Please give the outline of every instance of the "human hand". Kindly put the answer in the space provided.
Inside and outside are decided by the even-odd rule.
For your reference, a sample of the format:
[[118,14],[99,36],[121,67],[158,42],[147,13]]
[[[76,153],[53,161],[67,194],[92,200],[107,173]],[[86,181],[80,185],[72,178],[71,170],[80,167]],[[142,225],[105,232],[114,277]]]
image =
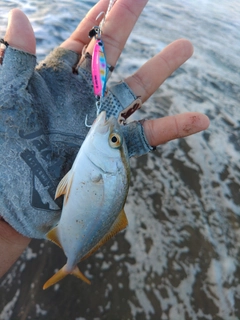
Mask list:
[[[136,96],[140,96],[143,102],[147,100],[169,75],[190,57],[192,53],[192,45],[186,40],[178,40],[150,60],[132,76],[124,79]],[[137,2],[133,1],[118,0],[109,15],[104,26],[103,40],[105,45],[107,60],[110,65],[114,66],[136,21],[147,1],[143,0]],[[198,113],[187,113],[180,115],[152,120],[148,120],[143,123],[145,135],[150,145],[158,145],[179,137],[183,137],[200,131],[208,127],[209,122],[207,117]],[[24,14],[17,10],[12,10],[10,17],[10,21],[5,39],[12,47],[35,54],[35,38],[30,24]],[[0,254],[4,262],[0,267],[0,275],[4,273],[17,258],[30,240],[22,236],[3,221],[0,222]],[[61,47],[81,54],[84,45],[89,43],[88,32],[96,22],[96,16],[102,11],[106,11],[108,1],[103,0],[98,3],[81,23],[71,37],[63,43]],[[57,140],[48,139],[44,141],[40,135],[33,137],[31,141],[35,143],[35,147],[40,148],[48,158],[51,150],[55,156],[62,159],[59,171],[54,173],[53,188],[57,185],[60,179],[69,169],[83,138],[78,138],[79,144],[68,148],[64,155],[61,152],[66,145],[60,146],[55,150],[54,146],[44,148],[44,143],[54,144]],[[49,211],[46,207],[46,213],[40,216],[38,223],[51,225],[58,218],[60,210],[57,205]],[[32,176],[32,191],[39,193],[38,180],[45,177],[39,173]],[[41,126],[35,126],[39,119],[37,116],[33,121],[31,129],[21,132],[22,137],[28,137],[28,133],[37,132]],[[25,155],[25,165],[27,169],[26,160],[30,166],[31,158],[31,153],[23,153],[21,158],[19,150],[15,150],[16,160],[21,162]],[[27,213],[27,220],[31,213],[34,217],[34,208],[32,202],[29,206],[32,210]],[[77,114],[75,109],[66,116],[72,119]],[[58,114],[53,112],[48,118],[51,122]],[[25,179],[24,193],[30,189]],[[69,95],[77,88],[67,87]],[[31,226],[38,222],[30,220],[26,222]],[[88,45],[88,50],[91,54],[92,43]],[[30,82],[32,75],[30,71],[27,76]],[[5,202],[1,207],[1,213],[6,206]],[[26,209],[26,204],[20,206],[21,210]],[[10,179],[9,185],[13,191],[12,183]],[[26,101],[22,101],[22,106],[25,107]],[[17,197],[21,198],[22,194],[18,192]],[[75,60],[77,56],[73,55],[71,59]],[[20,180],[20,175],[14,178]],[[49,198],[44,202],[49,204]],[[15,127],[10,123],[9,128]],[[17,103],[19,97],[15,95]],[[58,126],[65,123],[61,121]],[[30,149],[25,146],[25,151]],[[49,189],[49,184],[44,187]],[[41,114],[44,118],[47,114]],[[38,194],[41,200],[42,194]],[[2,215],[7,219],[3,211]],[[44,233],[45,228],[40,232]],[[72,106],[72,101],[68,107]],[[47,128],[43,126],[43,131]],[[114,38],[110,37],[114,34]],[[87,131],[85,127],[85,135]],[[0,187],[3,191],[3,186]]]

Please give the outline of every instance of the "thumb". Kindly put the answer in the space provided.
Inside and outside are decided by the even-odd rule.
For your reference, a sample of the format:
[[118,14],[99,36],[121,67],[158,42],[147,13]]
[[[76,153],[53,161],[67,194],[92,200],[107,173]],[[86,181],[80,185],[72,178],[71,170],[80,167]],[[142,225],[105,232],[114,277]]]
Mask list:
[[18,258],[30,242],[30,239],[23,236],[16,231],[9,225],[4,221],[2,220],[0,215],[0,255],[1,259],[0,270],[0,278],[4,275],[13,264]]
[[27,17],[21,10],[17,9],[14,9],[10,11],[8,19],[8,25],[6,33],[4,40],[8,42],[9,45],[20,50],[26,51],[27,52],[31,54],[35,54],[36,52],[36,41],[34,33],[31,25]]
[[[10,46],[23,51],[27,52],[31,54],[35,54],[36,50],[36,42],[32,27],[27,17],[18,9],[13,9],[9,15],[8,25],[6,33],[4,40],[8,42]],[[26,247],[30,241],[30,239],[23,236],[16,231],[8,224],[1,218],[1,211],[0,214],[0,255],[1,259],[0,268],[0,277],[5,273],[18,258]],[[6,77],[0,77],[0,80],[7,82]],[[0,71],[4,72],[4,66],[2,66]],[[9,76],[13,76],[11,72],[8,72]],[[10,85],[12,83],[9,79]]]

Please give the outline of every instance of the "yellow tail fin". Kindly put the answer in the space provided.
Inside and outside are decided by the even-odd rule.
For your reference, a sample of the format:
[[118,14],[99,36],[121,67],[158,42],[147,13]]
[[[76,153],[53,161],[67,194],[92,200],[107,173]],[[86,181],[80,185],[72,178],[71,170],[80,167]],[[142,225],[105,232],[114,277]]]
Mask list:
[[72,272],[71,273],[71,274],[87,283],[88,284],[90,285],[91,283],[89,279],[87,279],[79,269],[77,265]]
[[53,285],[64,278],[66,275],[71,274],[75,276],[80,279],[89,284],[91,284],[91,283],[82,273],[77,266],[75,267],[73,271],[69,273],[66,269],[66,265],[65,265],[56,273],[44,284],[43,289],[44,290]]

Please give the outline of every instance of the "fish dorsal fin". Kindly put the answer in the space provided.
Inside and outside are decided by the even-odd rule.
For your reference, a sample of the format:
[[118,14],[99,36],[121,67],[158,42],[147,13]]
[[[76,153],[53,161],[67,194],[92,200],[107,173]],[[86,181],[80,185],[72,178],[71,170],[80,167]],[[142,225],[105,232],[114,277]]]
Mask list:
[[61,248],[62,248],[62,246],[59,239],[58,234],[58,227],[55,227],[49,231],[46,235],[46,238],[51,241],[53,242]]
[[90,256],[96,251],[104,244],[119,232],[126,228],[128,224],[128,221],[124,210],[123,208],[115,221],[111,227],[108,233],[91,249],[81,260],[81,261],[84,260]]
[[72,170],[70,170],[62,179],[59,183],[57,187],[55,195],[55,199],[56,199],[62,195],[65,195],[66,200],[67,200],[69,195],[72,183],[73,177]]
[[109,231],[100,242],[104,241],[102,244],[102,245],[114,236],[119,232],[126,228],[128,224],[128,221],[124,209],[122,209],[119,214],[117,218],[111,227]]

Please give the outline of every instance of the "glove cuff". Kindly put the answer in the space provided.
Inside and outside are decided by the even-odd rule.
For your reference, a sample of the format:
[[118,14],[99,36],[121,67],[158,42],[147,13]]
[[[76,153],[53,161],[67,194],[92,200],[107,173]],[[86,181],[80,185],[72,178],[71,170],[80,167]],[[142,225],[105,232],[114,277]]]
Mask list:
[[147,153],[151,151],[155,150],[155,147],[150,146],[145,135],[143,126],[141,122],[142,121],[134,121],[122,127],[121,126],[124,136],[125,140],[128,150],[129,158],[133,156],[138,157]]

